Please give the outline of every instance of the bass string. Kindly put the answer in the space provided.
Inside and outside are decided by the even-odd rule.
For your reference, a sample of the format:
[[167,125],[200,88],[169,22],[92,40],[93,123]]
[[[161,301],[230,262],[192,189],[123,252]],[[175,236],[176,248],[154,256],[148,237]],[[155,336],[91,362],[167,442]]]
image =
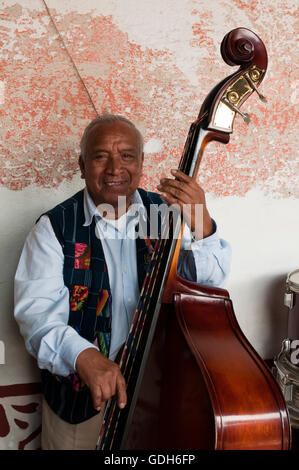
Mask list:
[[154,267],[156,263],[156,259],[159,253],[158,247],[161,240],[157,240],[151,261],[147,271],[146,276],[142,288],[138,304],[134,314],[124,351],[123,352],[120,363],[121,370],[124,371],[125,361],[130,353],[130,347],[132,343],[132,338],[137,335],[135,332],[137,328],[140,321],[140,316],[143,314],[145,305],[148,300],[148,293],[150,285],[151,285],[154,273]]
[[[149,306],[149,302],[144,310],[144,307],[141,312],[142,316],[143,317],[139,316],[138,321],[138,325],[141,325],[138,335],[135,334],[133,343],[131,344],[131,348],[127,358],[124,371],[127,372],[126,382],[128,383],[132,375],[135,358],[139,347],[144,326],[148,312]],[[110,419],[103,436],[103,448],[104,448],[107,437],[110,431],[113,432],[110,443],[110,448],[113,446],[114,440],[119,422],[121,410],[116,407],[116,402],[114,400],[108,414]],[[160,245],[162,249],[158,250],[157,254],[160,255],[160,259],[156,268],[157,273],[161,265],[162,257],[163,253],[163,246],[166,242],[165,238]],[[157,278],[156,274],[154,281],[151,278],[151,282],[149,285],[156,282]],[[129,364],[128,356],[132,359],[131,364]],[[114,417],[114,422],[113,429],[111,430],[113,419]],[[133,349],[133,345],[134,347],[137,340],[136,350]]]
[[[148,312],[149,301],[144,309],[145,306],[138,311],[135,320],[132,324],[130,335],[134,336],[129,348],[127,344],[124,348],[128,347],[127,354],[124,349],[121,361],[122,363],[122,371],[125,375],[129,367],[129,373],[127,381],[130,379],[133,368],[136,351],[137,351],[145,320]],[[102,438],[100,435],[101,444],[101,448],[104,449],[109,432],[113,432],[111,439],[110,447],[113,445],[114,439],[119,422],[120,415],[120,411],[116,405],[115,399],[109,403],[110,405],[106,411],[104,421],[103,433]],[[145,295],[153,281],[153,271],[151,271],[151,276],[148,276],[148,281],[143,287],[143,291],[145,291],[142,296],[143,300],[147,300],[149,295]],[[160,240],[160,244],[157,244],[157,248],[154,252],[156,256],[161,258],[161,246],[165,244],[165,240]],[[134,347],[137,340],[137,347],[135,352]],[[138,332],[133,330],[137,330],[141,323],[141,327]],[[132,359],[131,366],[129,366],[129,359]],[[114,420],[113,429],[111,428]]]
[[[130,333],[133,337],[131,343],[126,344],[127,351],[124,349],[121,361],[122,367],[122,371],[124,374],[129,370],[126,379],[126,383],[130,380],[133,369],[135,357],[138,350],[144,326],[149,309],[151,296],[149,293],[150,286],[152,292],[157,281],[158,274],[160,270],[168,238],[167,235],[171,226],[173,229],[173,219],[171,214],[169,226],[166,224],[162,224],[163,228],[163,235],[155,247],[152,259],[154,262],[154,269],[149,269],[142,290],[140,298],[144,301],[141,309],[139,303],[134,316],[135,320],[132,324]],[[106,440],[110,431],[113,432],[110,443],[110,449],[112,448],[117,429],[119,422],[121,410],[116,406],[116,402],[114,399],[107,413],[106,423],[109,419],[109,424],[106,426],[101,443],[102,445],[102,449],[104,449]],[[113,428],[112,430],[111,427],[114,421]]]
[[[113,445],[114,438],[117,428],[119,420],[120,414],[120,410],[116,407],[116,403],[114,398],[109,404],[105,414],[104,421],[104,428],[102,438],[100,435],[101,444],[101,448],[104,449],[108,435],[111,430],[112,423],[114,420],[113,430],[112,428],[113,435],[111,439],[111,445]],[[136,310],[135,317],[130,330],[122,356],[120,364],[121,369],[124,375],[128,366],[128,362],[132,355],[134,340],[136,336],[138,326],[140,322],[140,318],[143,313],[143,308],[138,311],[138,309]],[[143,294],[143,300],[145,297]]]
[[[151,286],[151,293],[155,286],[163,258],[165,249],[168,239],[166,236],[169,232],[169,228],[174,226],[173,225],[172,213],[169,226],[163,223],[163,236],[156,245],[152,259],[156,260],[155,261],[153,270],[149,270],[148,282],[144,281],[142,299],[146,301],[146,303],[138,312],[137,308],[135,322],[131,332],[132,336],[134,330],[134,336],[131,343],[126,352],[123,352],[122,361],[122,370],[126,377],[126,383],[130,380],[132,373],[136,355],[141,339],[145,321],[147,317],[150,304],[151,295],[148,293]],[[121,414],[121,410],[116,406],[116,402],[114,399],[107,413],[106,423],[109,419],[109,424],[105,428],[102,440],[102,448],[103,450],[110,431],[113,433],[110,442],[110,450],[113,445]]]
[[[143,292],[140,297],[141,301],[141,305],[138,305],[137,310],[137,315],[135,323],[133,321],[131,330],[129,334],[132,336],[132,341],[128,343],[126,353],[127,353],[125,358],[123,355],[122,360],[123,359],[121,364],[123,372],[126,372],[128,362],[129,362],[132,353],[135,355],[138,350],[138,345],[140,341],[140,337],[142,333],[144,323],[148,314],[148,312],[151,300],[151,295],[154,288],[156,284],[160,266],[161,264],[161,247],[164,241],[161,239],[154,253],[152,261],[153,261],[154,269],[149,268],[146,281],[143,287]],[[137,341],[137,345],[135,349],[135,347]],[[130,349],[128,346],[130,343]]]
[[[113,433],[110,442],[110,451],[113,445],[121,414],[121,410],[116,406],[116,401],[114,399],[107,413],[107,418],[105,415],[105,421],[109,423],[105,426],[105,430],[103,435],[101,444],[103,449],[105,449],[105,446],[108,435],[111,431]],[[131,346],[130,351],[128,355],[132,360],[130,367],[128,357],[126,359],[125,365],[123,373],[127,372],[129,366],[129,374],[126,378],[126,383],[130,380],[133,369],[135,356],[140,340],[143,329],[144,323],[148,312],[149,302],[145,312],[143,308],[139,313],[143,315],[143,320],[141,328],[139,331],[137,345],[135,353],[133,350],[137,337],[137,335],[135,335],[133,343]],[[142,319],[140,314],[136,323],[141,324]],[[113,429],[112,428],[112,424],[114,420]]]
[[124,373],[126,369],[126,364],[130,356],[134,343],[142,315],[144,314],[144,309],[147,298],[148,287],[150,284],[150,277],[147,275],[146,284],[143,289],[143,293],[140,298],[134,317],[128,336],[123,354],[121,360],[120,364],[119,364],[122,371]]
[[[119,365],[127,383],[131,378],[135,361],[136,354],[139,349],[142,335],[150,306],[151,295],[156,285],[169,236],[170,228],[173,228],[173,218],[171,213],[169,223],[164,223],[169,214],[165,213],[162,223],[162,234],[161,239],[157,240],[151,262],[153,266],[149,266],[140,296],[137,308],[134,315],[130,330]],[[114,438],[119,423],[120,411],[116,406],[116,401],[112,400],[106,411],[104,421],[109,424],[104,426],[104,430],[101,443],[103,449],[110,430],[113,433],[110,446],[113,446]],[[114,420],[113,430],[111,427]]]
[[[134,365],[136,354],[139,348],[140,343],[144,326],[148,313],[151,298],[151,294],[155,286],[161,266],[167,242],[168,242],[170,227],[173,227],[173,219],[171,213],[169,224],[162,223],[163,230],[162,237],[157,241],[151,261],[153,262],[154,268],[152,269],[149,267],[146,278],[143,285],[139,303],[137,307],[125,347],[122,355],[120,364],[122,372],[126,377],[127,384],[131,377]],[[110,446],[113,445],[114,439],[119,422],[120,415],[120,411],[116,405],[115,399],[110,405],[105,416],[105,422],[109,422],[106,427],[102,438],[102,448],[104,448],[107,437],[110,431],[113,433]],[[114,421],[113,429],[111,429],[112,423]]]
[[[138,349],[144,326],[148,313],[152,294],[157,282],[158,275],[160,271],[165,248],[167,241],[165,230],[163,231],[164,238],[162,237],[156,245],[152,259],[154,267],[154,269],[149,268],[146,279],[143,286],[143,291],[141,294],[139,303],[135,313],[135,321],[133,320],[126,344],[121,359],[120,366],[123,373],[126,373],[128,365],[132,355],[134,357]],[[166,227],[165,223],[162,227]]]
[[[138,327],[141,323],[141,327],[138,334],[135,333],[132,343],[125,360],[124,374],[130,367],[126,378],[126,383],[130,380],[133,369],[136,353],[138,350],[145,322],[147,317],[150,304],[150,300],[144,309],[144,307],[140,310],[137,323]],[[161,239],[155,252],[157,260],[154,266],[155,270],[151,271],[150,280],[147,284],[147,289],[145,297],[146,299],[150,299],[152,297],[148,294],[148,290],[151,285],[151,292],[153,291],[160,270],[165,248],[167,241],[167,237]],[[121,410],[116,407],[116,402],[114,401],[110,411],[110,417],[109,424],[106,430],[104,439],[104,443],[111,428],[112,422],[114,417],[114,425],[112,430],[113,434],[110,443],[110,449],[112,448],[118,425],[121,414]],[[171,217],[170,227],[173,227],[173,221]],[[136,349],[134,350],[136,340],[137,342]],[[131,359],[131,364],[129,364],[129,359]],[[164,235],[166,235],[164,230]]]

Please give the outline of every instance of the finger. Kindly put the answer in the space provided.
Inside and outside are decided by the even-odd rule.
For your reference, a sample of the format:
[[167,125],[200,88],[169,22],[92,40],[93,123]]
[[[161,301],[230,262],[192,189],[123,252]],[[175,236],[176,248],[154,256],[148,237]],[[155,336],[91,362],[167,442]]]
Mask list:
[[183,209],[184,203],[167,193],[163,192],[162,191],[161,195],[168,205],[173,206],[179,206],[180,211],[184,210]]
[[193,180],[185,175],[187,179],[184,181],[179,179],[167,178],[163,178],[160,180],[160,184],[163,188],[163,189],[167,187],[177,188],[179,189],[186,194],[193,200],[197,193],[200,188],[198,184]]
[[108,382],[102,382],[101,385],[102,397],[102,401],[106,401],[110,399],[111,397],[115,395],[116,391],[116,389],[115,382],[112,381],[112,383]]
[[189,192],[190,186],[190,184],[186,184],[186,183],[181,181],[169,178],[162,178],[160,181],[160,186],[166,187],[170,187],[177,188],[185,192]]
[[179,180],[185,182],[189,184],[194,181],[194,179],[188,175],[187,175],[181,171],[177,169],[171,169],[171,174],[177,178]]
[[157,186],[157,189],[164,193],[168,194],[169,196],[182,203],[192,203],[192,199],[190,194],[186,191],[182,190],[181,183],[178,184],[172,180],[170,181],[165,183]]
[[116,386],[117,390],[117,400],[119,408],[123,408],[126,406],[127,402],[126,384],[124,379],[123,376],[120,376],[117,380]]
[[100,386],[99,385],[96,387],[90,388],[90,391],[92,396],[93,404],[94,408],[98,411],[100,411],[102,402],[103,401],[102,396],[102,391]]
[[184,182],[187,188],[193,191],[198,191],[203,192],[203,190],[199,184],[197,183],[196,179],[185,174],[179,170],[170,170],[174,177],[175,176],[178,181]]

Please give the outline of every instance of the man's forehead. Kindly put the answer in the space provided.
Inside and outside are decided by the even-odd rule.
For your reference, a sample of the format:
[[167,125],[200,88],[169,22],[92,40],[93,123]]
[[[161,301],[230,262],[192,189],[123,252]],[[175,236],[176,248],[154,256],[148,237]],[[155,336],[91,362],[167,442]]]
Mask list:
[[98,123],[93,126],[90,130],[87,136],[87,143],[93,144],[96,141],[103,140],[103,141],[112,137],[119,138],[132,142],[136,142],[137,146],[139,143],[139,138],[137,130],[131,125],[121,121],[117,121],[109,123]]

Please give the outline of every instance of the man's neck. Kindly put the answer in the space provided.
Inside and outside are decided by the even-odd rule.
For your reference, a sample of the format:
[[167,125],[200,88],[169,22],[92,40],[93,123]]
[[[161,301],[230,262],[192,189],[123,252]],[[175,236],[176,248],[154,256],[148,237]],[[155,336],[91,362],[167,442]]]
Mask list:
[[97,205],[96,206],[98,211],[101,216],[107,219],[110,219],[117,220],[127,212],[132,202],[132,195],[131,197],[125,196],[121,196],[119,197],[118,198],[118,204],[115,205],[102,203]]

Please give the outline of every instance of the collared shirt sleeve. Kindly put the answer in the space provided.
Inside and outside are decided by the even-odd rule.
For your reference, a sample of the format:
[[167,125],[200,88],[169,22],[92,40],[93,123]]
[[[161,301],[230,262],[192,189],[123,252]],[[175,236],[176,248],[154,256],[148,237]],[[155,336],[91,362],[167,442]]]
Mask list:
[[25,345],[29,353],[37,359],[39,368],[46,369],[55,374],[66,376],[75,371],[75,365],[78,354],[85,349],[91,347],[98,348],[83,338],[71,327],[67,325],[69,314],[69,292],[63,281],[63,254],[62,249],[55,235],[48,217],[43,216],[28,235],[20,258],[15,277],[14,295],[15,301],[14,315],[25,341]]
[[188,280],[212,287],[223,287],[229,275],[231,262],[231,247],[229,243],[219,237],[216,223],[213,221],[214,230],[213,234],[203,239],[199,240],[194,239],[188,226],[185,224],[178,266],[178,271],[179,275]]

